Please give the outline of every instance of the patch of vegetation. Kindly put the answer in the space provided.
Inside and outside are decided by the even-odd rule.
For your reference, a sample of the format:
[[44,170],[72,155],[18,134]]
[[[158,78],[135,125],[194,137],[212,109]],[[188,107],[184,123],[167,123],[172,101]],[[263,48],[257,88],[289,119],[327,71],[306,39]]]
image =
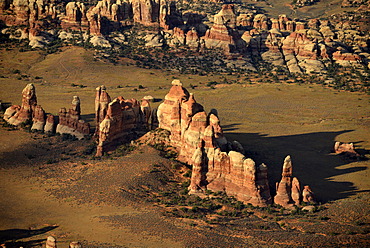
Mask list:
[[61,137],[62,141],[74,141],[78,140],[76,136],[66,133],[62,133],[64,134],[61,134]]

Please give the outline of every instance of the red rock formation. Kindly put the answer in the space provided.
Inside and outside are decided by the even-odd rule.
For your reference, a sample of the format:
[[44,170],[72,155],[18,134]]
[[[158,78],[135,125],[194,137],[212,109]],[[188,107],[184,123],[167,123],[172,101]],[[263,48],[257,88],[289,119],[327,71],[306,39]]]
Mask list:
[[301,190],[300,183],[296,177],[292,178],[292,164],[290,156],[287,156],[284,161],[282,176],[281,180],[276,186],[276,194],[274,198],[274,203],[282,206],[288,208],[292,208],[295,204],[295,206],[299,206],[302,200],[306,202],[314,204],[315,202],[313,197],[313,193],[309,187],[310,186],[305,186],[301,194]]
[[149,100],[142,98],[140,106],[141,112],[143,115],[143,121],[147,126],[148,131],[150,128],[151,112],[152,113],[150,105]]
[[292,179],[293,181],[292,174],[292,165],[290,156],[287,156],[284,161],[283,167],[282,178],[280,182],[276,184],[276,194],[274,198],[275,203],[284,207],[291,207],[293,206],[292,193]]
[[80,110],[80,100],[77,95],[73,97],[73,98],[71,107],[68,112],[67,112],[65,108],[61,108],[59,112],[59,124],[57,125],[56,132],[60,134],[69,134],[74,136],[79,139],[83,139],[85,135],[89,135],[90,133],[90,126],[87,122],[86,124],[82,119],[80,119],[81,108]]
[[56,239],[54,237],[50,236],[49,236],[46,241],[46,246],[44,247],[49,248],[54,248],[58,247],[56,245]]
[[344,66],[350,66],[354,64],[359,64],[361,60],[361,58],[359,55],[343,51],[339,50],[332,54],[333,60],[340,64]]
[[56,121],[55,120],[55,116],[50,114],[47,116],[46,123],[44,128],[44,132],[47,133],[54,133],[55,131],[56,126],[55,125]]
[[69,244],[69,248],[82,248],[82,246],[80,242],[72,242]]
[[263,14],[258,14],[254,17],[253,22],[253,27],[259,30],[265,30],[269,29],[268,20],[268,18]]
[[353,143],[346,143],[336,142],[334,146],[334,150],[336,154],[344,154],[349,157],[356,158],[361,156],[355,151]]
[[314,194],[311,189],[308,185],[305,185],[302,193],[303,197],[303,202],[314,204],[316,203],[315,199],[314,198]]
[[3,117],[5,121],[9,122],[9,119],[13,116],[18,112],[20,111],[21,107],[22,106],[17,105],[13,105],[9,107],[5,110],[4,115]]
[[33,123],[31,129],[31,130],[44,131],[44,126],[46,121],[45,120],[45,112],[41,106],[39,105],[37,105],[34,110],[33,117],[32,122],[33,120]]
[[214,16],[214,24],[211,29],[206,32],[204,37],[202,38],[206,47],[209,48],[219,47],[225,50],[225,52],[233,52],[237,50],[237,49],[241,49],[245,48],[245,45],[239,34],[235,29],[236,25],[236,15],[234,11],[234,5],[230,4],[225,4],[222,8],[220,12]]
[[303,57],[311,59],[317,59],[317,46],[315,41],[309,39],[305,34],[301,33],[293,32],[283,41],[283,45],[282,47],[284,54],[294,54],[294,55]]
[[61,27],[65,30],[71,29],[74,30],[81,30],[81,27],[83,30],[87,30],[89,25],[87,21],[87,10],[84,4],[85,3],[75,2],[68,2],[65,8],[65,17],[61,18]]
[[237,24],[238,26],[249,27],[253,27],[253,15],[251,14],[240,14],[237,18]]
[[22,94],[22,104],[20,108],[19,107],[19,106],[10,107],[9,110],[7,109],[4,115],[4,119],[10,124],[17,126],[22,123],[31,122],[32,120],[34,110],[37,104],[36,90],[33,84],[29,84],[23,89]]
[[171,43],[173,45],[184,45],[186,42],[186,38],[184,30],[178,27],[176,27],[173,29],[173,33]]
[[305,29],[305,23],[301,22],[296,22],[296,26],[295,31],[297,31]]
[[[271,200],[267,179],[267,167],[264,165],[256,166],[252,159],[245,159],[244,155],[236,151],[230,151],[232,144],[228,142],[224,136],[217,116],[213,113],[207,115],[202,106],[196,102],[193,94],[191,94],[184,88],[179,80],[173,80],[171,89],[165,97],[165,101],[158,107],[158,113],[159,127],[166,130],[170,131],[170,145],[176,148],[178,152],[178,160],[193,166],[191,182],[189,187],[190,193],[200,193],[207,189],[215,191],[223,191],[230,195],[234,196],[239,200],[261,206],[268,204]],[[241,151],[240,144],[234,143],[234,147]]]
[[106,91],[106,87],[103,85],[96,88],[95,107],[96,124],[97,128],[99,125],[104,119],[107,113],[108,107],[108,105],[111,101],[111,99],[109,95]]
[[[107,105],[106,113],[103,120],[101,116],[105,111],[103,107],[96,112],[96,119],[100,122],[97,128],[98,143],[96,156],[101,156],[106,152],[111,150],[118,144],[124,142],[128,142],[136,138],[147,130],[149,126],[150,113],[151,113],[149,101],[145,100],[142,100],[142,105],[135,99],[126,100],[122,97],[118,97]],[[102,86],[97,88],[96,106],[106,106],[106,102],[108,98],[108,94],[102,90],[106,87]]]
[[186,45],[187,45],[191,48],[198,48],[200,44],[200,41],[198,33],[195,28],[193,28],[187,32],[186,35]]

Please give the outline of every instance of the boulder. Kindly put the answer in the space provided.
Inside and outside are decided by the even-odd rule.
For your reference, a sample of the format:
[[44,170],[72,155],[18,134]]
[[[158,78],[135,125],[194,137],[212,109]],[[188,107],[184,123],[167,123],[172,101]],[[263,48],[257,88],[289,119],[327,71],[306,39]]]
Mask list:
[[80,242],[74,242],[76,241],[72,242],[69,244],[69,248],[82,248],[82,246]]
[[303,202],[314,204],[316,203],[315,201],[314,194],[311,189],[308,185],[305,185],[302,194],[303,198]]
[[347,143],[335,142],[334,149],[335,153],[338,154],[344,154],[349,157],[353,158],[357,158],[360,157],[360,154],[359,154],[355,151],[353,143]]

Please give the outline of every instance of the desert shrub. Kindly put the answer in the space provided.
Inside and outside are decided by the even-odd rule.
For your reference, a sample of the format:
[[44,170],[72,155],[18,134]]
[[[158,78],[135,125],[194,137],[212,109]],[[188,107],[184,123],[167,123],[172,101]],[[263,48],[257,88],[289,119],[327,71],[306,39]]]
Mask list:
[[76,137],[76,136],[70,134],[64,133],[61,135],[62,141],[74,141],[78,140]]

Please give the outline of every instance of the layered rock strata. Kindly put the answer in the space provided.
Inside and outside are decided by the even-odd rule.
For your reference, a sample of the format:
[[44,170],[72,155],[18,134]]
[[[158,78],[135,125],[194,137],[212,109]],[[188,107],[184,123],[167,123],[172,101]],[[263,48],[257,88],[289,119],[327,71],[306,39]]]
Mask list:
[[214,47],[222,48],[226,52],[234,52],[242,50],[244,46],[244,42],[236,29],[236,16],[234,8],[234,5],[231,4],[223,5],[223,6],[220,12],[214,16],[214,25],[206,32],[204,37],[202,37],[205,47],[210,48],[216,48]]
[[192,165],[192,175],[190,187],[189,186],[190,193],[202,193],[207,189],[215,191],[223,191],[230,195],[235,196],[238,200],[260,206],[265,206],[271,202],[271,198],[267,178],[267,167],[263,164],[258,166],[252,159],[245,158],[243,154],[232,149],[242,151],[240,144],[228,142],[224,136],[216,111],[212,111],[208,114],[205,112],[203,106],[196,102],[193,94],[191,94],[184,88],[179,80],[173,80],[171,89],[165,97],[165,101],[158,108],[157,114],[160,128],[170,131],[170,145],[174,147],[178,152],[178,160],[185,163]]
[[80,115],[81,113],[80,100],[78,96],[73,96],[72,105],[71,103],[71,107],[67,112],[66,108],[61,108],[59,112],[59,122],[56,128],[56,133],[63,134],[69,134],[74,136],[79,139],[83,139],[85,136],[90,134],[90,125],[83,120],[82,120]]
[[288,155],[284,161],[282,172],[282,179],[276,183],[276,194],[274,198],[274,203],[282,206],[288,208],[292,208],[300,205],[302,200],[307,203],[315,203],[313,196],[313,192],[308,185],[305,186],[302,192],[299,180],[295,177],[292,176],[293,172],[291,157]]
[[46,240],[46,244],[45,247],[48,248],[55,248],[57,247],[56,243],[56,239],[52,236],[48,236]]
[[122,97],[119,97],[108,103],[107,102],[110,98],[103,85],[97,88],[96,98],[95,102],[96,118],[98,124],[96,134],[98,141],[96,156],[101,156],[106,152],[111,150],[118,144],[131,141],[147,131],[149,124],[151,110],[149,101],[145,100],[142,100],[142,104],[135,99],[131,99],[127,100]]
[[[5,110],[4,119],[10,124],[16,126],[21,125],[19,124],[31,123],[32,121],[37,103],[36,90],[33,84],[29,84],[23,89],[22,94],[22,104],[21,106],[17,105],[14,105]],[[38,111],[40,111],[40,107],[39,106]]]

